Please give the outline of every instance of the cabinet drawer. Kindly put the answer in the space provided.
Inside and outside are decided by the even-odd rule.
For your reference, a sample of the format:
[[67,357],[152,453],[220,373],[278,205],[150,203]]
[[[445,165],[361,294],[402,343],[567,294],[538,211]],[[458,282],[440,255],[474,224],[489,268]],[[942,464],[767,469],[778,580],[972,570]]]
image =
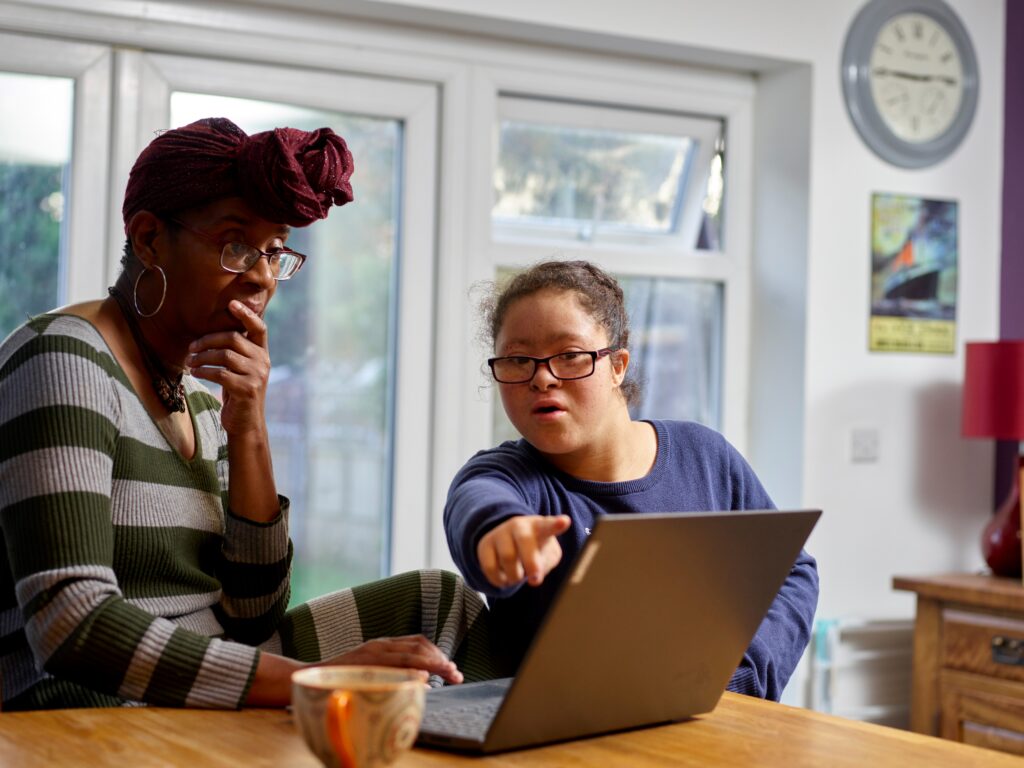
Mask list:
[[1008,680],[1024,681],[1024,621],[998,616],[947,609],[943,612],[942,631],[942,664],[943,668],[967,671]]
[[941,673],[939,685],[941,708],[939,736],[978,746],[1024,756],[1024,684],[982,677],[975,674],[946,670]]

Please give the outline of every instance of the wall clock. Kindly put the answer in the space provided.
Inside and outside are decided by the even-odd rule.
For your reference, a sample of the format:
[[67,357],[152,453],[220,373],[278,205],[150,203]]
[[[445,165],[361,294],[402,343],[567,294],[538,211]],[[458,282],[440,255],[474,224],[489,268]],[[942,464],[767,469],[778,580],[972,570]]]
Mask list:
[[977,62],[969,34],[953,10],[942,0],[872,0],[861,9],[849,28],[843,49],[841,75],[845,104],[855,127],[867,145],[884,160],[902,167],[919,168],[934,164],[952,153],[967,133],[977,106],[978,88]]

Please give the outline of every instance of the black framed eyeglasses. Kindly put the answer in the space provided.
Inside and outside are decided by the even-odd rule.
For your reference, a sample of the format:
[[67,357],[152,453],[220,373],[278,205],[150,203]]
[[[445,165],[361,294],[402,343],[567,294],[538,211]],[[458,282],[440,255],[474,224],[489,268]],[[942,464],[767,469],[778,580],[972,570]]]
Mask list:
[[238,274],[249,271],[262,257],[266,257],[275,281],[289,280],[301,268],[307,257],[303,254],[286,248],[266,252],[247,244],[235,242],[225,242],[207,233],[190,226],[175,218],[168,218],[167,220],[191,233],[221,246],[220,265],[225,271]]
[[486,361],[496,382],[511,384],[528,382],[532,380],[539,365],[546,364],[553,377],[562,381],[586,378],[593,374],[598,360],[616,351],[612,348],[606,348],[594,351],[576,351],[566,352],[542,358],[520,355],[490,358]]

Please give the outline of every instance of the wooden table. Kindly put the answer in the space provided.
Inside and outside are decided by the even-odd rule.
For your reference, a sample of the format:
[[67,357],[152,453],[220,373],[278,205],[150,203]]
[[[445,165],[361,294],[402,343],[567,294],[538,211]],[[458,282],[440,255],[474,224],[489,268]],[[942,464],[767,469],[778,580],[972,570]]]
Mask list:
[[896,576],[893,581],[893,588],[917,593],[914,645],[911,727],[914,731],[1005,751],[1024,756],[1024,585],[1020,580],[981,574],[954,573],[912,577]]
[[[685,722],[479,758],[421,749],[412,750],[396,763],[396,768],[461,765],[490,766],[738,766],[853,766],[857,768],[975,766],[987,768],[1020,768],[1021,760],[1001,753],[904,731],[726,693],[714,712]],[[320,764],[305,747],[287,711],[254,709],[237,712],[143,708],[89,709],[0,714],[0,765],[27,768],[75,765],[158,768],[162,766],[316,768]]]

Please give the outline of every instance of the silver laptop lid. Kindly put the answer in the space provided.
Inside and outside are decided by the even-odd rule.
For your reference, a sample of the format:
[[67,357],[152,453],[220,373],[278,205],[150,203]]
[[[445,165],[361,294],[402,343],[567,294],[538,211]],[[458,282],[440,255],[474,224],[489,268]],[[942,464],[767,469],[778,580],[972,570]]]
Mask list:
[[482,747],[489,752],[680,719],[713,710],[820,514],[820,510],[765,511],[603,515],[545,618]]

